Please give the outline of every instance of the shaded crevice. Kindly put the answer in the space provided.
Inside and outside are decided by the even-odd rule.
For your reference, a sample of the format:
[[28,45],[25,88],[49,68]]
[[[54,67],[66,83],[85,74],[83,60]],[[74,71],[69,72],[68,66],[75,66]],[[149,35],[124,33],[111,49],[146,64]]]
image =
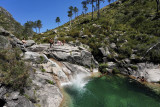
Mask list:
[[3,99],[0,99],[0,107],[3,107],[6,103]]

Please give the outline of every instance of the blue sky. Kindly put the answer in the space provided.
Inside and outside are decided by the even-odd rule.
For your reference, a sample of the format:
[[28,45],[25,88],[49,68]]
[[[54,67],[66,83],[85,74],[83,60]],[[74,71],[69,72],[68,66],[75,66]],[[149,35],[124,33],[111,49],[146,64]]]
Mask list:
[[[15,19],[23,25],[26,21],[35,21],[39,19],[42,21],[43,27],[41,30],[41,32],[45,32],[48,29],[52,29],[56,27],[57,27],[57,23],[55,23],[55,21],[56,17],[60,17],[61,21],[60,25],[64,24],[64,23],[68,22],[69,19],[67,15],[68,7],[71,6],[75,6],[79,8],[79,14],[83,13],[82,12],[82,7],[81,2],[84,0],[0,0],[0,6],[1,6],[10,12]],[[105,3],[101,3],[101,8],[107,5],[108,4],[106,1]],[[89,4],[89,8],[88,12],[92,11],[91,10],[91,6]]]

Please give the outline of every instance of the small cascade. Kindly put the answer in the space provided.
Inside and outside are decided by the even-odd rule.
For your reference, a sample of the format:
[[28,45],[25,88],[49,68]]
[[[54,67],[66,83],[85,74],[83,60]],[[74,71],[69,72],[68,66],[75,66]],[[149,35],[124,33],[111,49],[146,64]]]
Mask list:
[[75,90],[78,90],[82,92],[85,91],[85,87],[87,83],[88,83],[90,79],[91,73],[87,72],[89,73],[84,72],[86,73],[78,73],[74,74],[72,79],[68,82],[66,83],[62,83],[61,86],[66,87],[70,86],[68,87],[72,86]]
[[59,65],[55,62],[53,60],[49,59],[48,58],[44,53],[43,55],[47,61],[51,62],[54,66],[59,67]]
[[49,59],[48,58],[44,53],[43,55],[47,61],[48,61],[55,65],[56,63]]
[[83,89],[88,82],[90,78],[89,79],[90,74],[88,73],[79,73],[81,74],[77,74],[75,75],[73,80],[71,80],[71,81],[73,85],[76,89],[81,89],[79,90]]
[[[84,72],[79,71],[75,71],[71,76],[69,80],[68,78],[68,81],[64,82],[61,82],[61,86],[63,87],[68,86],[73,86],[75,89],[84,90],[85,85],[87,84],[90,79],[91,75],[91,73],[86,70],[84,70],[80,69]],[[61,67],[57,64],[57,63],[50,59],[48,59],[48,57],[44,54],[45,59],[52,63],[54,65],[56,66],[54,67],[57,67],[61,69],[63,68]],[[96,72],[97,72],[97,70],[93,70]]]

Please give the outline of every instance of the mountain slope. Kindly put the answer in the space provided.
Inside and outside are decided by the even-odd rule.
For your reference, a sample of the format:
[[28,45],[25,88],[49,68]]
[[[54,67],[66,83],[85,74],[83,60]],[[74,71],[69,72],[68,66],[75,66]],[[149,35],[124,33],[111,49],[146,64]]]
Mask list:
[[160,34],[160,13],[156,13],[156,2],[152,0],[119,0],[105,7],[100,10],[101,15],[100,20],[96,19],[97,13],[98,12],[94,12],[94,19],[92,22],[91,17],[91,12],[86,15],[82,15],[76,18],[72,21],[72,26],[70,29],[70,23],[69,22],[57,28],[58,32],[57,34],[55,30],[51,30],[39,35],[35,36],[35,40],[37,40],[37,42],[48,42],[49,38],[53,38],[53,37],[58,34],[59,40],[66,40],[67,42],[71,41],[76,42],[80,42],[89,46],[91,50],[95,57],[97,57],[97,60],[101,62],[102,61],[100,57],[99,50],[100,47],[107,47],[109,50],[108,60],[114,60],[116,59],[121,60],[127,58],[134,59],[137,61],[147,60],[148,61],[160,62],[160,54],[159,50],[155,49],[146,54],[147,51],[150,47],[158,42]]
[[12,16],[8,11],[1,7],[0,8],[0,26],[7,30],[8,31],[9,31],[14,34],[18,37],[21,36],[21,35],[23,31],[23,26],[15,20]]

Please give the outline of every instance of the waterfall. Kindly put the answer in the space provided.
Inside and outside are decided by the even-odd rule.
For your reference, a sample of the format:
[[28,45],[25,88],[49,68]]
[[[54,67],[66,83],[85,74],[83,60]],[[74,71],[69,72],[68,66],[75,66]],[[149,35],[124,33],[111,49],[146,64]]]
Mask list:
[[85,91],[85,87],[87,83],[88,83],[90,79],[91,73],[86,73],[82,72],[84,73],[78,73],[74,74],[72,79],[68,82],[66,83],[62,83],[61,86],[66,87],[71,86],[76,90],[78,90],[82,92]]
[[[79,70],[81,71],[74,71],[74,73],[72,73],[71,79],[67,82],[62,82],[61,85],[63,87],[68,86],[72,86],[77,89],[82,90],[83,90],[85,86],[88,82],[90,79],[89,77],[91,76],[91,73],[84,69]],[[45,54],[42,55],[45,57],[46,61],[47,60],[57,67],[61,69],[62,69],[57,63],[50,59],[49,60]],[[97,72],[97,70],[94,70],[94,72]]]
[[50,59],[48,59],[48,58],[44,53],[43,55],[47,61],[51,62],[54,66],[59,67],[59,65],[55,62]]

